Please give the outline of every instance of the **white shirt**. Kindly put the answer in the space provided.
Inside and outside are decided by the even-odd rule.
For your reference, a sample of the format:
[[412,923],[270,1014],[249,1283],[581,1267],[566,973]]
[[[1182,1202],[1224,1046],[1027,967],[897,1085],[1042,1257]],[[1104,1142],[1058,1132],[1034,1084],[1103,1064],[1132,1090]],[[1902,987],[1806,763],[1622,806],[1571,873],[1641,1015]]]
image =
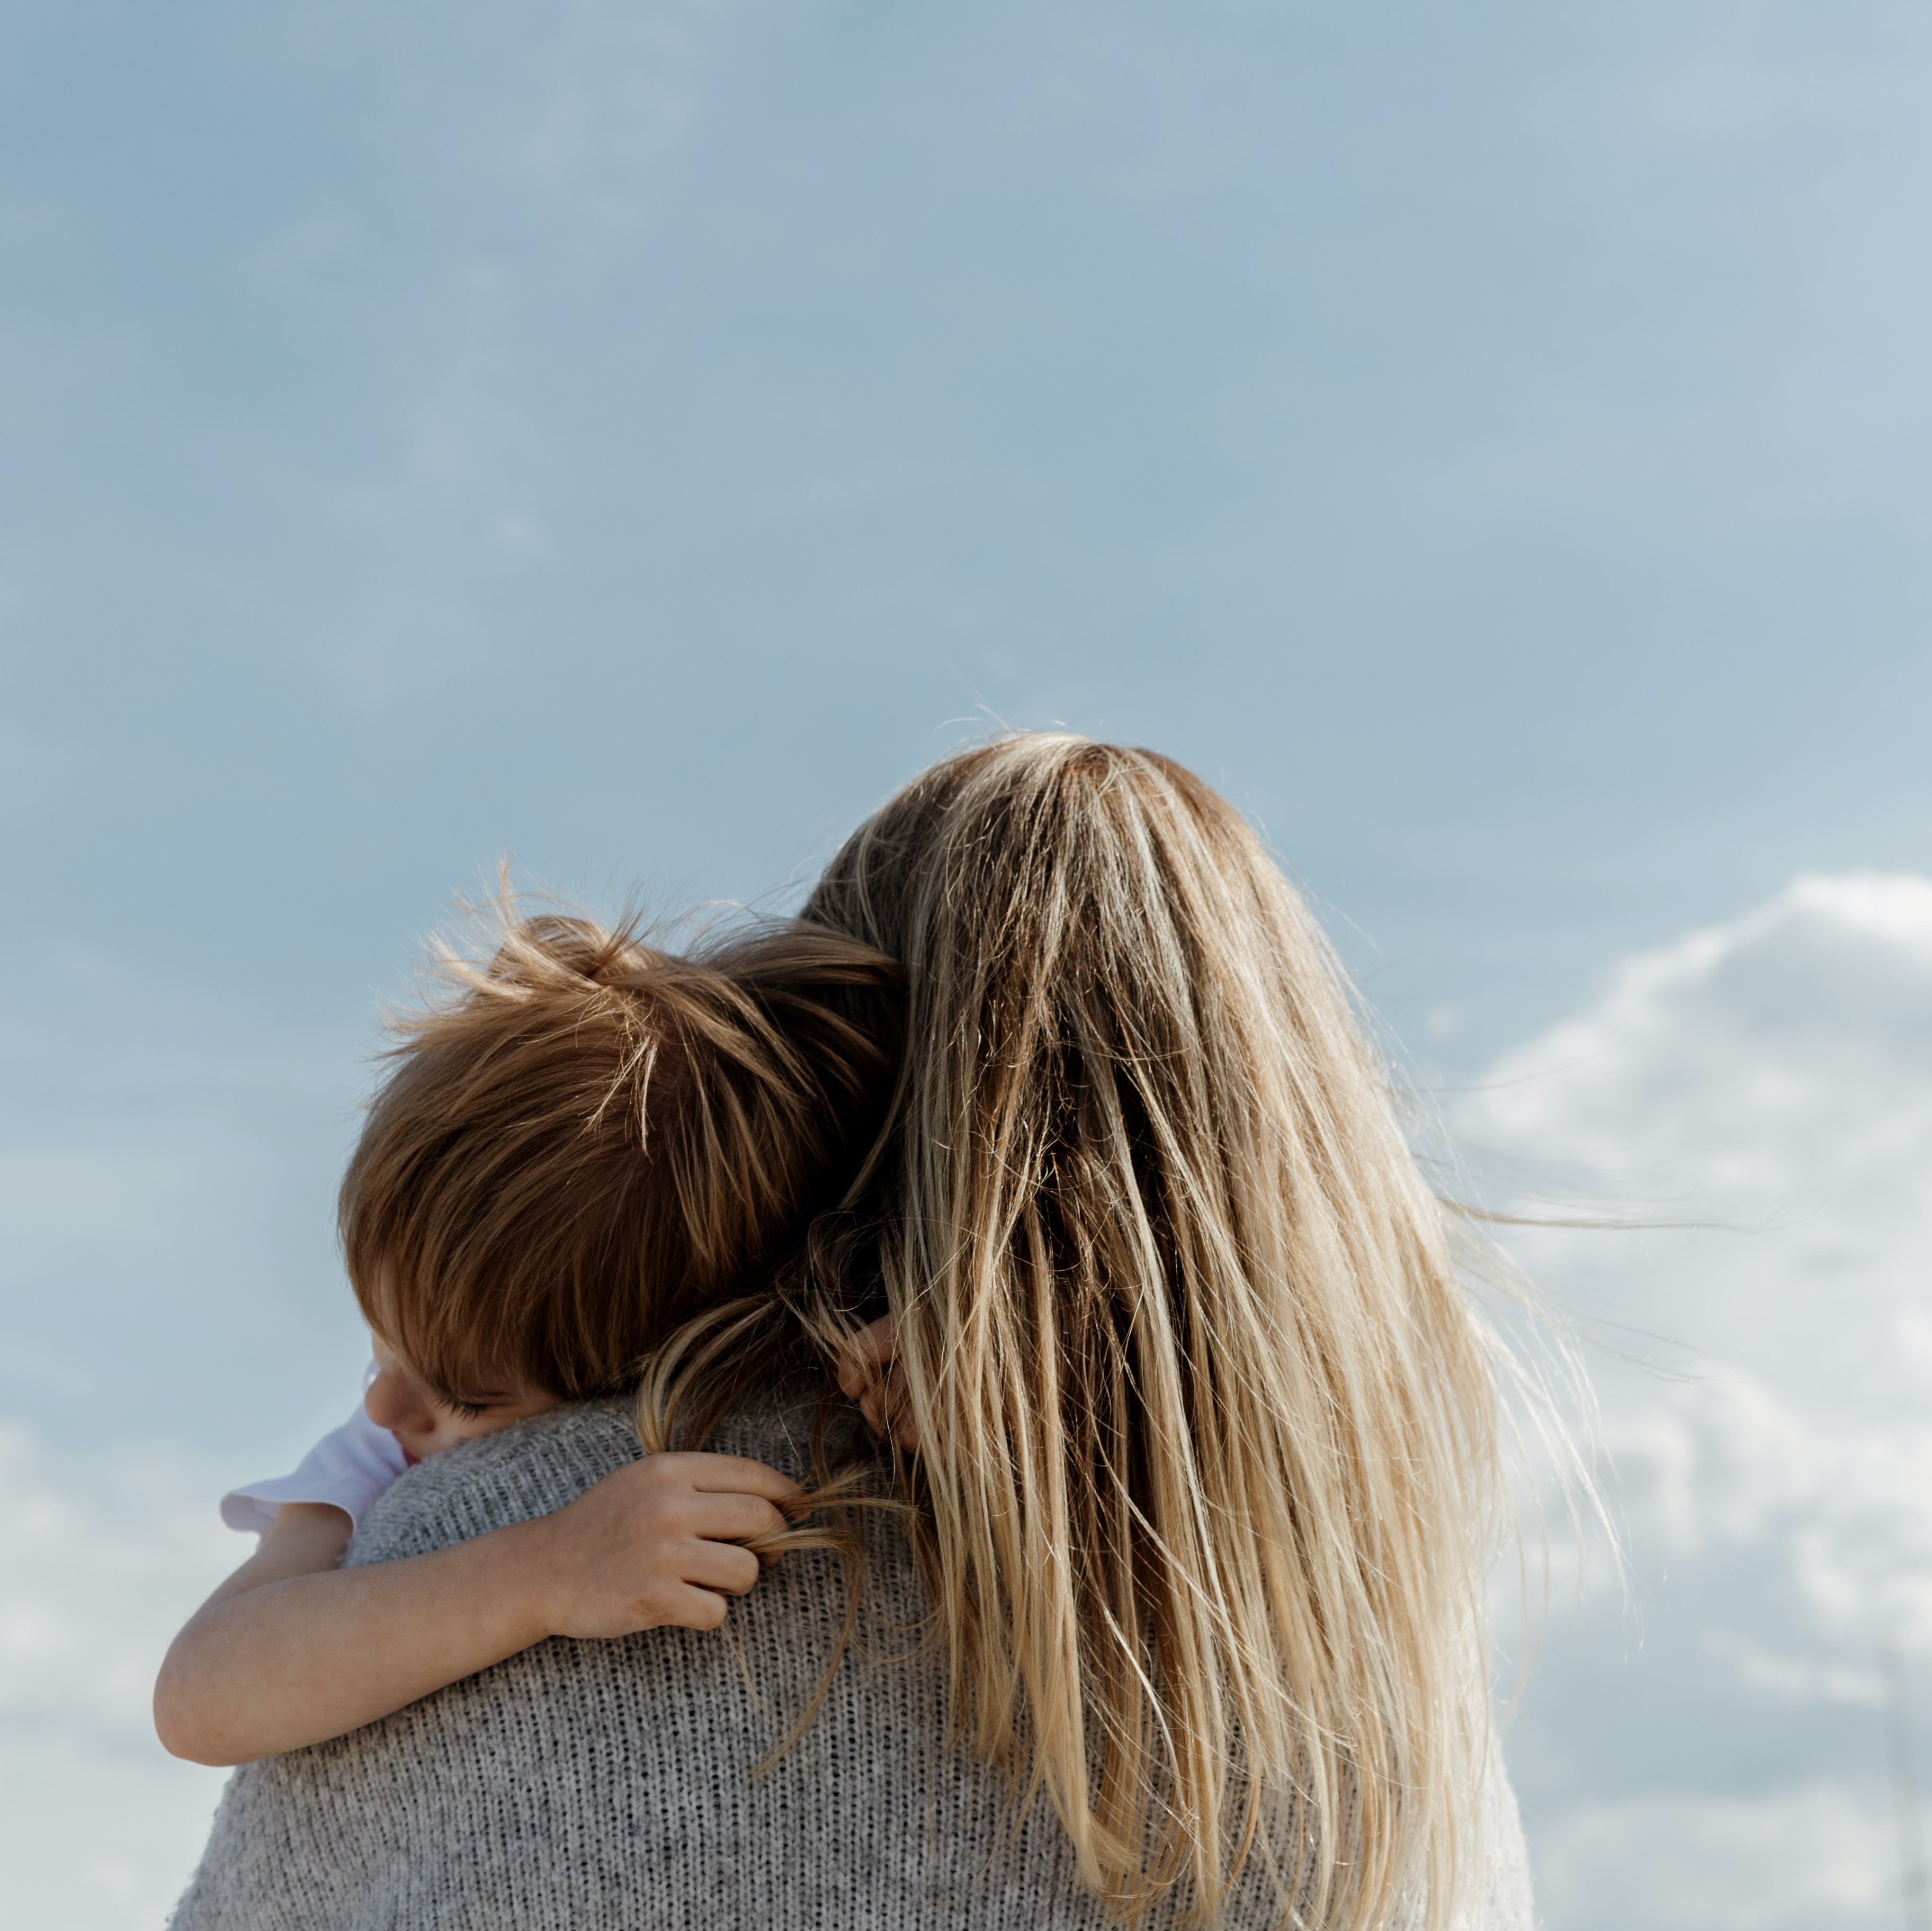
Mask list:
[[241,1486],[223,1497],[220,1507],[223,1522],[232,1529],[263,1534],[272,1526],[280,1506],[292,1503],[324,1503],[343,1509],[354,1525],[365,1510],[404,1472],[408,1464],[396,1436],[372,1422],[360,1404],[349,1418],[316,1443],[291,1474]]

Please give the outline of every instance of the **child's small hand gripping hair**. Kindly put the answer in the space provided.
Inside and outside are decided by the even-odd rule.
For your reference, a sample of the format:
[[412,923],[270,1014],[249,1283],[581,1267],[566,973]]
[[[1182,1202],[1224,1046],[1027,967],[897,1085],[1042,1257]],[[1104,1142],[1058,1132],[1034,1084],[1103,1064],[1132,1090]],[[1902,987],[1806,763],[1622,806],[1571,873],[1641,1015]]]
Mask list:
[[527,1526],[541,1542],[542,1624],[546,1635],[609,1639],[665,1624],[708,1630],[724,1621],[728,1596],[747,1594],[758,1579],[761,1563],[776,1562],[778,1552],[759,1555],[744,1544],[784,1534],[792,1525],[785,1509],[803,1500],[797,1485],[773,1468],[747,1459],[704,1453],[652,1454],[610,1474],[567,1507]]

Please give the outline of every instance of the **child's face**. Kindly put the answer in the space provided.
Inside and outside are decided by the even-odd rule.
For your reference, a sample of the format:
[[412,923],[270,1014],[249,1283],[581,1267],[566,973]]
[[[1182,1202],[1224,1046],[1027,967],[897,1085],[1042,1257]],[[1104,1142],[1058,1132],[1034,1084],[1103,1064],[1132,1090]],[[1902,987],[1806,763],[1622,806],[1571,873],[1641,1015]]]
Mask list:
[[560,1405],[558,1397],[508,1377],[492,1377],[489,1386],[463,1392],[460,1402],[433,1393],[380,1339],[374,1345],[378,1372],[364,1394],[364,1408],[372,1422],[394,1433],[410,1461],[419,1461],[466,1440],[488,1434]]

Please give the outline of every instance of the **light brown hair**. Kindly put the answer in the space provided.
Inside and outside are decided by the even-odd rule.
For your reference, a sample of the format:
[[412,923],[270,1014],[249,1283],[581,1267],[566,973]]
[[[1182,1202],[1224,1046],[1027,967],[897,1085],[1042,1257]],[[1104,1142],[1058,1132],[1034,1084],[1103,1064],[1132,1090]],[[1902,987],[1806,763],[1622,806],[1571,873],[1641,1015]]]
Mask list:
[[682,955],[653,947],[634,921],[612,928],[560,913],[525,917],[506,899],[493,910],[491,955],[480,964],[445,948],[437,957],[436,994],[392,1022],[398,1040],[341,1188],[338,1219],[350,1279],[370,1327],[436,1390],[458,1396],[506,1373],[569,1400],[634,1383],[641,1357],[679,1324],[775,1260],[806,1216],[838,1192],[849,1153],[875,1131],[894,1067],[898,1010],[896,968],[864,944],[820,927],[779,925],[735,932]]
[[[1239,814],[1191,772],[1154,753],[1042,734],[974,749],[928,770],[861,828],[832,861],[803,916],[896,958],[908,979],[905,1069],[868,1174],[769,1316],[776,1352],[802,1331],[837,1359],[884,1296],[922,1450],[902,1471],[967,1741],[1010,1773],[1020,1801],[1044,1789],[1070,1837],[1084,1879],[1127,1920],[1173,1903],[1211,1923],[1242,1876],[1270,1878],[1284,1922],[1361,1930],[1402,1921],[1444,1925],[1475,1858],[1488,1723],[1482,1587],[1496,1527],[1498,1397],[1486,1334],[1455,1273],[1446,1214],[1422,1180],[1321,931]],[[750,1372],[757,1303],[741,1302],[702,1324],[728,1346],[682,1337],[680,1357],[734,1378]]]

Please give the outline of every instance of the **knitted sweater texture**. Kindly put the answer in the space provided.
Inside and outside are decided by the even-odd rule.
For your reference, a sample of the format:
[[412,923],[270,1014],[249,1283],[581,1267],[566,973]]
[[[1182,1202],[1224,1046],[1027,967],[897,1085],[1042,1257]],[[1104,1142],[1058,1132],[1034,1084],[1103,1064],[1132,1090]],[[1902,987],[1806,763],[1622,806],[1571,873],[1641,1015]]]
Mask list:
[[[765,1574],[718,1633],[659,1629],[611,1642],[553,1639],[340,1739],[241,1768],[229,1782],[204,1858],[171,1923],[177,1931],[1102,1931],[1110,1920],[1077,1880],[1066,1837],[1044,1803],[1012,1828],[1004,1780],[945,1741],[945,1666],[916,1636],[929,1601],[903,1535],[888,1519],[874,1519],[860,1635],[802,1739],[763,1776],[758,1765],[816,1693],[837,1643],[846,1591],[836,1558],[796,1552]],[[442,1453],[407,1474],[364,1517],[345,1559],[350,1565],[417,1555],[561,1507],[640,1451],[624,1405],[599,1402],[557,1411]],[[1486,1862],[1459,1918],[1459,1931],[1531,1931],[1530,1883],[1514,1801],[1498,1762],[1486,1794]],[[804,1474],[809,1405],[775,1395],[736,1416],[708,1445]],[[1256,1931],[1280,1919],[1272,1893],[1259,1886],[1236,1900],[1224,1920],[1230,1931]]]

